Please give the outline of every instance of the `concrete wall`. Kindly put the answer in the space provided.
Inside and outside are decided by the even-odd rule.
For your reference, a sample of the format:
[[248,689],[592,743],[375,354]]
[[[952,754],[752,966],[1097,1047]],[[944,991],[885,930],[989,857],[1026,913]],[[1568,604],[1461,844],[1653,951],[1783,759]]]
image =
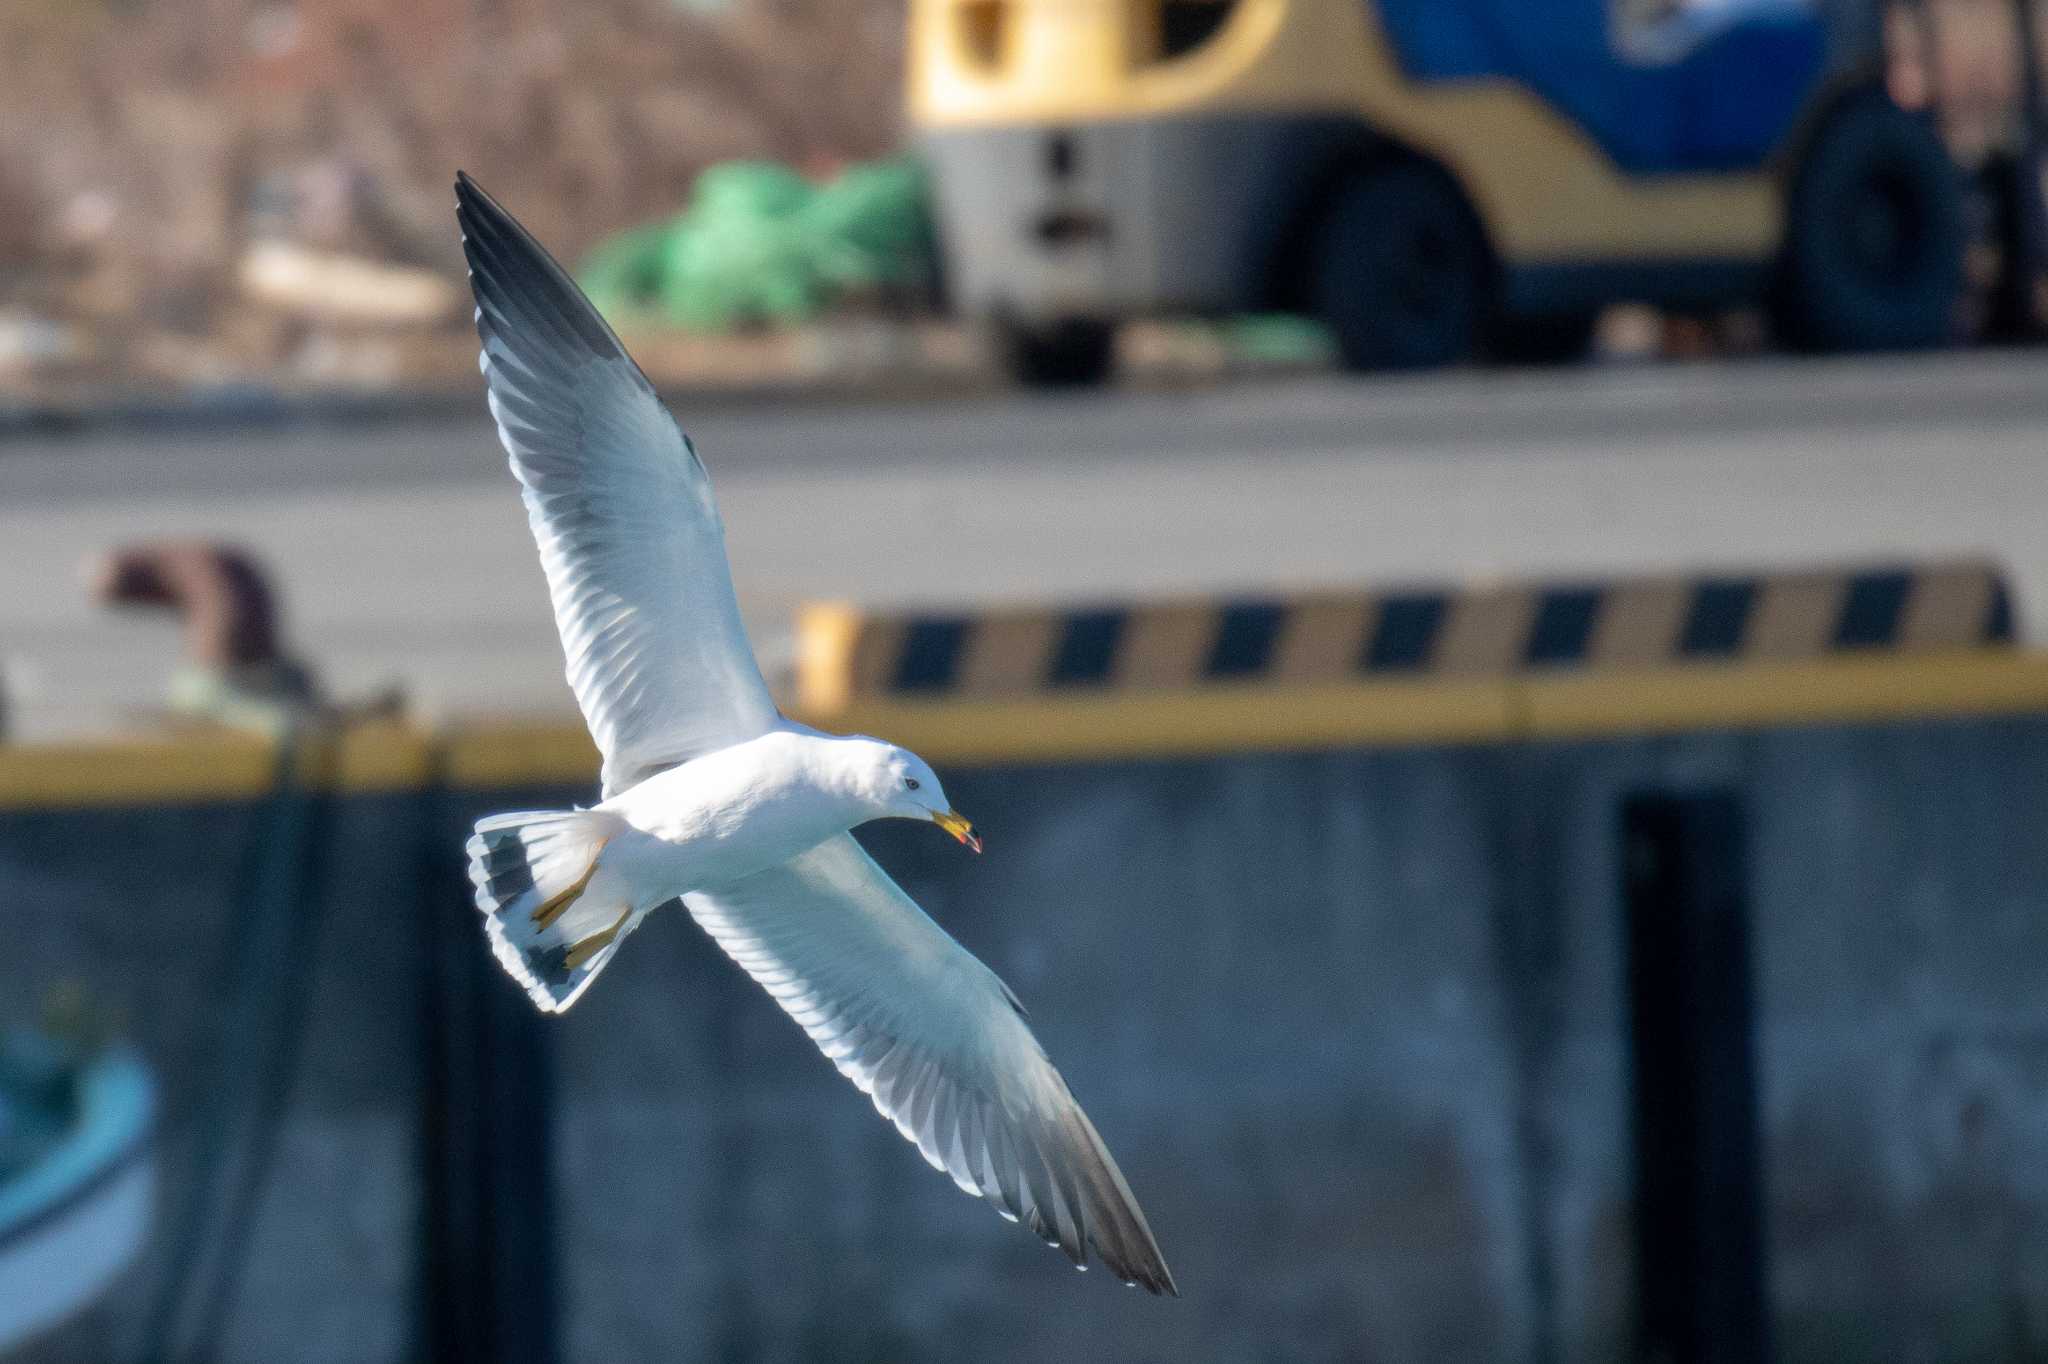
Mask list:
[[[413,847],[417,796],[350,799],[336,809],[319,902],[305,906],[317,931],[306,995],[304,1043],[244,1251],[238,1292],[224,1304],[223,1357],[244,1361],[397,1359],[408,1346],[417,1196],[412,1116],[421,1084],[416,1032],[423,970]],[[47,989],[62,982],[80,983],[142,1048],[161,1080],[160,1214],[188,1195],[196,1145],[242,1111],[224,1092],[215,1058],[233,1014],[230,959],[247,926],[234,915],[254,836],[267,827],[259,812],[243,805],[0,815],[0,882],[12,950],[0,955],[0,1008],[7,1023],[32,1018]],[[102,1307],[26,1356],[34,1360],[108,1361],[136,1357],[162,1277],[183,1254],[161,1235]],[[258,1059],[272,1054],[276,1036],[228,1038]],[[202,1274],[220,1248],[211,1237],[201,1249]]]
[[[926,827],[875,828],[870,846],[937,918],[1008,978],[1143,1201],[1186,1298],[1159,1303],[1085,1276],[934,1174],[681,914],[649,923],[573,1015],[551,1022],[563,1349],[568,1359],[1622,1359],[1629,1345],[1633,1240],[1617,800],[1639,786],[1735,785],[1751,800],[1752,925],[1773,1337],[1784,1359],[2016,1359],[2048,1349],[2048,718],[1595,742],[950,771],[948,791],[990,839],[978,860]],[[453,829],[470,811],[526,803],[530,791],[431,809],[403,795],[346,801],[332,840],[305,1052],[225,1335],[234,1360],[394,1358],[408,1346],[419,1194],[413,1157],[422,914],[471,915],[464,904],[421,901],[423,855],[457,856]],[[200,1082],[245,808],[0,816],[0,878],[17,950],[0,956],[0,998],[10,1011],[60,975],[80,976],[121,1007],[168,1082],[167,1170],[176,1170],[209,1105]],[[139,1331],[147,1266],[100,1312],[31,1358],[95,1357]]]

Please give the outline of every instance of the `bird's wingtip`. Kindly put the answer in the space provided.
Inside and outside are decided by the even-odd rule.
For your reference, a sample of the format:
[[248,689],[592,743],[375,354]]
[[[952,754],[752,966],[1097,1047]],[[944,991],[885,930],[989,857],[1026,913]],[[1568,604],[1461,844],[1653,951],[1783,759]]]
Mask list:
[[1155,1257],[1151,1263],[1141,1267],[1129,1265],[1111,1265],[1113,1271],[1117,1272],[1127,1286],[1142,1289],[1150,1294],[1178,1299],[1181,1295],[1175,1280],[1163,1260]]
[[458,214],[473,217],[489,208],[495,207],[495,202],[465,170],[459,169],[455,173],[454,190]]

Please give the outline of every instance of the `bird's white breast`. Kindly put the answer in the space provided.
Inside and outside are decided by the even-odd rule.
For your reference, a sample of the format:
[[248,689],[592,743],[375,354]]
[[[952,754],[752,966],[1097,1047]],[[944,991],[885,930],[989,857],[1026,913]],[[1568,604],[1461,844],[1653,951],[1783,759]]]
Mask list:
[[863,817],[849,797],[822,784],[815,746],[830,740],[779,730],[699,757],[649,778],[597,807],[620,815],[636,829],[671,846],[676,851],[668,869],[681,881],[674,893],[726,883],[782,863],[849,827]]

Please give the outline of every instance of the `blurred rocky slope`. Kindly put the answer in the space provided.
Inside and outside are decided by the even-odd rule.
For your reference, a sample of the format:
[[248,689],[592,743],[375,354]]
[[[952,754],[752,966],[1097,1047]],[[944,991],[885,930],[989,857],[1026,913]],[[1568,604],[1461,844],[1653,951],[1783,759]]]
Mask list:
[[12,0],[0,8],[0,395],[31,397],[107,387],[185,391],[242,384],[441,387],[464,379],[472,362],[448,189],[455,167],[468,168],[570,260],[616,227],[673,213],[704,166],[736,157],[769,157],[815,174],[888,151],[900,141],[902,0],[579,0]]

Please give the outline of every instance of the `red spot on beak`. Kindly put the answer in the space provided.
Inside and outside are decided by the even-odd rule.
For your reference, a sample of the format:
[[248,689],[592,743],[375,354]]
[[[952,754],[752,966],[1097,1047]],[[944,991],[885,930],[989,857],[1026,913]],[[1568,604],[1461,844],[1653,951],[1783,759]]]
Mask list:
[[953,811],[949,810],[933,816],[935,823],[977,854],[981,853],[983,849],[982,841],[974,832],[970,822],[963,816]]

